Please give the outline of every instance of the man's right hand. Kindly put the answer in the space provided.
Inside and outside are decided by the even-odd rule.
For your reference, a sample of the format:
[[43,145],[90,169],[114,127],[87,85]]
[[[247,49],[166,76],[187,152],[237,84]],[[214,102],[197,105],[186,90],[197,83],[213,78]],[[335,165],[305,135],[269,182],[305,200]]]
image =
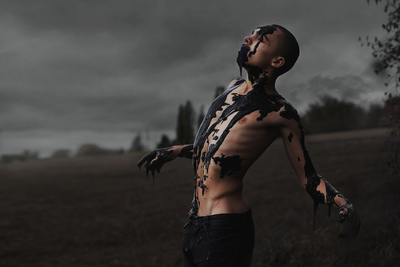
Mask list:
[[154,175],[155,171],[160,172],[161,168],[165,163],[174,159],[175,158],[172,147],[170,147],[168,148],[157,149],[144,156],[138,163],[137,165],[140,169],[144,162],[145,164],[146,173],[147,177],[148,175],[149,170],[152,174],[154,180]]

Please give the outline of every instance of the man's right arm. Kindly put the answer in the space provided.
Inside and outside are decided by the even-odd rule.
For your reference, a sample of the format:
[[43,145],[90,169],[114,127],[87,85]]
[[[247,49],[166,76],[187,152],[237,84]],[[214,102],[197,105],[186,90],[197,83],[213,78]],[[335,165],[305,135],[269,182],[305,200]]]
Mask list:
[[140,169],[143,164],[145,164],[146,174],[150,171],[154,177],[155,171],[160,172],[161,168],[166,162],[174,160],[177,157],[182,157],[192,159],[193,153],[193,147],[192,143],[187,145],[180,145],[164,148],[154,150],[143,157],[137,164]]

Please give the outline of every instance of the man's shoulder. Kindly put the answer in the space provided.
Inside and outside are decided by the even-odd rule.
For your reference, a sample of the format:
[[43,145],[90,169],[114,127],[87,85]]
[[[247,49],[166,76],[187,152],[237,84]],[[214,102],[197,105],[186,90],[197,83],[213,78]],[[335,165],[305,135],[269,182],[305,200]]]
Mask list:
[[246,81],[243,79],[235,79],[231,81],[228,86],[228,89],[230,89],[234,87],[236,87],[240,85]]
[[280,117],[283,119],[289,120],[293,119],[299,122],[300,122],[300,117],[295,107],[289,102],[285,100],[283,101],[283,105],[279,112]]

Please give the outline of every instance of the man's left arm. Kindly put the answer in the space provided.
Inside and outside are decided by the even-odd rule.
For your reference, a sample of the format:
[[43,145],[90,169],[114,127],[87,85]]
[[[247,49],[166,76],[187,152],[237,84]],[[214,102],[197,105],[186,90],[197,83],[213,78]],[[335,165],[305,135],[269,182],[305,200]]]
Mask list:
[[282,123],[280,127],[280,131],[288,158],[296,173],[302,186],[310,195],[314,201],[314,213],[320,203],[329,205],[328,206],[330,210],[332,206],[339,208],[339,222],[346,222],[344,231],[340,235],[341,237],[348,238],[355,238],[359,232],[360,222],[355,210],[353,206],[347,198],[340,194],[337,190],[315,171],[314,167],[305,145],[304,131],[296,111],[292,110],[294,113],[291,117],[289,111],[286,110],[281,112]]

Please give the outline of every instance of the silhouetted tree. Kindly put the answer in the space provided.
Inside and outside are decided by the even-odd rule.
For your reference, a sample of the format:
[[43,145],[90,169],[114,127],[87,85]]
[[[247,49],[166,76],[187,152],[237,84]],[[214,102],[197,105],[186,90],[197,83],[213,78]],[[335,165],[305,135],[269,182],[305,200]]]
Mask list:
[[144,146],[141,139],[141,135],[139,133],[133,140],[131,146],[129,150],[131,152],[135,152],[142,151],[144,150]]
[[200,110],[197,121],[197,129],[199,128],[205,116],[204,111],[204,106],[202,105],[200,109]]
[[192,143],[194,138],[194,131],[193,127],[194,123],[194,112],[193,107],[190,101],[187,101],[185,105],[180,105],[179,108],[178,117],[178,121],[176,131],[176,143],[181,144],[185,144]]
[[[372,48],[373,52],[372,51],[373,56],[381,61],[375,65],[375,72],[378,74],[383,71],[389,71],[387,75],[387,80],[385,83],[386,87],[393,82],[397,89],[400,85],[400,0],[374,0],[375,4],[384,3],[384,11],[388,16],[388,21],[381,26],[387,34],[384,40],[376,37],[371,42],[368,36],[365,38],[366,45]],[[370,4],[370,0],[366,1]],[[394,73],[390,73],[390,71],[394,71]]]
[[75,156],[79,157],[96,156],[112,155],[116,155],[123,154],[125,150],[121,149],[111,149],[103,148],[95,144],[82,144],[78,149]]
[[39,158],[39,153],[35,151],[24,150],[23,153],[20,154],[4,155],[1,156],[1,163],[5,163],[20,162],[30,160],[35,160]]
[[331,132],[358,129],[364,126],[365,118],[365,112],[362,108],[357,106],[353,103],[340,100],[327,96],[321,98],[319,102],[312,104],[303,118],[303,123],[307,132],[312,133]]
[[400,175],[400,164],[399,159],[400,159],[399,155],[400,151],[400,96],[392,97],[394,96],[389,95],[389,98],[385,102],[384,108],[385,118],[392,126],[389,139],[387,143],[387,147],[389,148],[390,154],[389,165],[392,176],[395,175]]
[[[395,97],[388,93],[388,98],[385,102],[385,112],[387,121],[391,126],[391,133],[387,143],[390,153],[390,157],[389,164],[392,175],[400,175],[399,153],[400,151],[400,134],[399,109],[400,99],[397,90],[400,85],[400,1],[396,0],[374,0],[375,4],[382,3],[384,4],[384,11],[388,16],[388,21],[381,26],[387,35],[383,40],[376,37],[371,41],[366,36],[366,42],[367,46],[371,47],[373,51],[372,53],[374,57],[380,60],[376,66],[375,71],[378,74],[383,71],[387,72],[387,80],[384,85],[388,86],[394,84],[396,91]],[[370,4],[370,0],[366,1]]]
[[366,115],[366,128],[374,128],[379,127],[388,126],[388,124],[384,119],[384,110],[382,106],[378,104],[372,104],[369,108]]
[[157,144],[157,148],[162,148],[169,147],[173,144],[172,143],[168,136],[164,134],[161,137],[161,139],[159,143]]

